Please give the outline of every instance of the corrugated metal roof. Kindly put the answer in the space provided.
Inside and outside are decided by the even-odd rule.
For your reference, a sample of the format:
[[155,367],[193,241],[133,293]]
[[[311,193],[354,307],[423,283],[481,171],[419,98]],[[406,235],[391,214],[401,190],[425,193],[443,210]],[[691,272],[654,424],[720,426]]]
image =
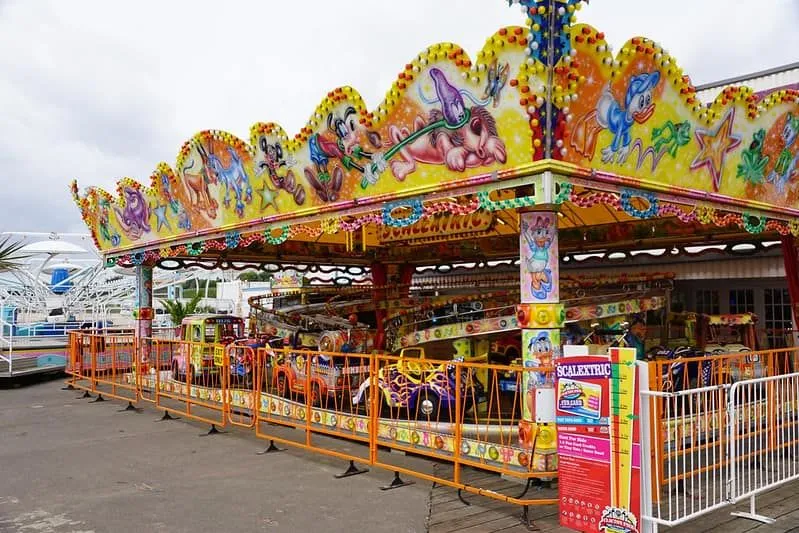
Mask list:
[[799,88],[799,62],[754,73],[748,75],[731,78],[697,86],[697,97],[704,103],[711,103],[726,86],[746,86],[752,88],[758,96],[762,97],[775,90],[789,88],[794,89]]
[[669,264],[651,265],[633,265],[598,266],[594,265],[586,268],[561,268],[570,274],[595,274],[605,271],[615,271],[624,270],[644,273],[673,272],[676,280],[706,280],[756,278],[785,278],[783,259],[780,255],[771,257],[751,257],[728,260],[701,261],[691,262],[677,262]]

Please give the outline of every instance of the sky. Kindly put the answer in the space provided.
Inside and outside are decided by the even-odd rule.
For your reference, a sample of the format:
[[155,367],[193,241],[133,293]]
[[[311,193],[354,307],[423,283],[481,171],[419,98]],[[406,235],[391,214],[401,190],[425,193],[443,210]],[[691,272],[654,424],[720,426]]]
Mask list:
[[[223,129],[247,140],[252,123],[275,121],[292,136],[303,126],[323,96],[336,86],[349,85],[358,89],[371,109],[377,106],[404,65],[426,47],[437,42],[457,42],[474,58],[488,37],[503,26],[525,24],[519,6],[507,7],[507,0],[270,0],[266,1],[142,0],[127,3],[103,0],[0,0],[0,207],[0,231],[86,232],[67,187],[74,177],[81,187],[99,185],[113,192],[116,180],[127,175],[149,185],[149,176],[160,160],[173,165],[181,145],[200,129]],[[602,30],[616,51],[629,37],[646,36],[659,42],[676,58],[695,85],[799,61],[799,0],[594,0],[579,12],[579,20]]]

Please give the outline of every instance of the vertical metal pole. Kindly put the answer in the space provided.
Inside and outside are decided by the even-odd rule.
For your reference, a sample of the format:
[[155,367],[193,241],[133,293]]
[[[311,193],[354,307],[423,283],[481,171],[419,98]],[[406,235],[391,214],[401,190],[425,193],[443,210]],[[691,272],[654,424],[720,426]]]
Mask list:
[[137,355],[134,364],[134,370],[137,374],[145,372],[149,364],[152,346],[151,347],[153,313],[152,302],[153,270],[151,266],[139,265],[136,268],[136,321],[135,336],[140,351]]
[[727,430],[728,448],[727,452],[728,472],[726,500],[730,501],[734,501],[736,497],[736,474],[737,452],[736,446],[737,420],[736,397],[738,389],[738,383],[734,383],[730,388],[728,393],[727,410]]
[[547,38],[547,47],[546,68],[547,76],[545,105],[546,113],[544,139],[544,159],[552,159],[552,145],[554,121],[553,120],[553,113],[554,107],[552,102],[553,98],[554,74],[554,53],[555,39],[553,33],[555,28],[556,4],[555,0],[549,0],[547,7],[547,11],[549,34]]

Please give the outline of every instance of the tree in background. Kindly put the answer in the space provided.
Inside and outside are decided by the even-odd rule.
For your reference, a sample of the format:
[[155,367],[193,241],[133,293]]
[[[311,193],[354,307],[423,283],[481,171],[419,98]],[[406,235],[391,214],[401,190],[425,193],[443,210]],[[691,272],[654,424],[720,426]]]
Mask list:
[[238,279],[242,281],[253,282],[267,282],[272,280],[273,276],[271,273],[265,272],[255,271],[257,272],[245,272],[239,275]]
[[0,272],[5,272],[17,269],[23,266],[18,262],[28,256],[26,256],[18,253],[23,246],[23,242],[10,242],[10,236],[8,236],[0,242]]
[[169,316],[173,324],[176,328],[180,326],[185,317],[201,312],[203,309],[199,304],[202,298],[202,295],[198,293],[185,303],[179,300],[160,300],[160,302]]

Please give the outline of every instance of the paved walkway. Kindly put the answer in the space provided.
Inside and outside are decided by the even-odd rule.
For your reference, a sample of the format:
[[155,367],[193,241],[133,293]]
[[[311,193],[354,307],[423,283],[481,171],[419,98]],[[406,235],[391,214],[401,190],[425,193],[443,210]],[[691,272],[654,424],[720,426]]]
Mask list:
[[[60,390],[61,381],[49,381],[14,389],[0,388],[0,533],[87,533],[156,531],[189,533],[235,531],[242,533],[262,531],[387,532],[505,532],[528,531],[520,522],[521,508],[475,495],[463,494],[468,506],[460,501],[455,490],[422,482],[385,493],[378,488],[392,479],[390,473],[380,469],[338,481],[332,477],[346,468],[345,462],[295,450],[258,457],[265,443],[244,430],[200,439],[206,427],[187,421],[156,422],[160,414],[149,408],[140,413],[118,412],[124,405],[118,402],[90,403],[76,392]],[[799,532],[799,482],[759,497],[758,511],[778,520],[768,527],[730,516],[729,510],[715,513],[672,531],[685,532]],[[556,507],[530,507],[530,516],[539,530],[556,533],[569,531],[559,526]],[[464,471],[464,479],[482,478],[480,484],[511,495],[519,495],[521,486],[480,471]],[[431,471],[446,467],[424,461]],[[540,492],[542,497],[552,497],[553,489]]]
[[249,433],[233,431],[200,439],[199,435],[208,427],[183,421],[157,422],[157,411],[146,408],[142,413],[118,412],[125,405],[118,402],[90,403],[74,391],[62,391],[60,380],[0,391],[0,532],[41,533],[198,532],[298,532],[302,531],[424,532],[429,500],[430,484],[420,483],[385,493],[378,488],[391,480],[391,474],[377,468],[363,475],[337,480],[332,477],[346,468],[345,462],[291,450],[257,457],[266,444]]

